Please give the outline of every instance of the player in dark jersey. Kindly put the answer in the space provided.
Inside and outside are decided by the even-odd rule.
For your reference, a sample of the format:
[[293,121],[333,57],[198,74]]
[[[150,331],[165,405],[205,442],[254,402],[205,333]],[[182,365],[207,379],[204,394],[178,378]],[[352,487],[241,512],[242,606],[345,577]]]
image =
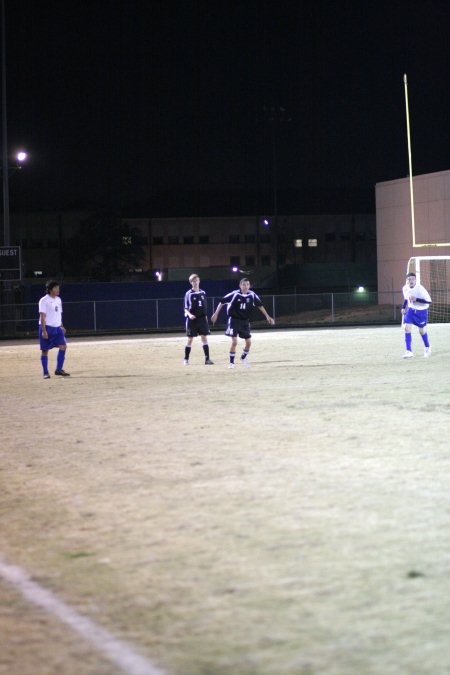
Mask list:
[[227,321],[225,334],[231,337],[231,345],[229,357],[229,368],[234,368],[234,364],[238,337],[245,339],[245,345],[240,359],[242,364],[249,367],[250,363],[248,359],[248,355],[251,345],[250,318],[253,310],[256,306],[265,317],[270,325],[275,324],[274,319],[270,317],[263,305],[261,300],[255,292],[250,290],[250,281],[244,277],[239,284],[239,290],[234,291],[226,295],[220,300],[215,312],[211,318],[213,324],[215,323],[223,305],[227,304]]
[[205,358],[205,365],[214,365],[209,355],[209,347],[207,337],[210,333],[207,316],[206,295],[204,291],[199,288],[200,280],[198,274],[191,274],[189,278],[192,288],[186,292],[184,299],[184,312],[186,319],[186,325],[187,345],[185,346],[184,365],[188,366],[193,339],[200,334]]

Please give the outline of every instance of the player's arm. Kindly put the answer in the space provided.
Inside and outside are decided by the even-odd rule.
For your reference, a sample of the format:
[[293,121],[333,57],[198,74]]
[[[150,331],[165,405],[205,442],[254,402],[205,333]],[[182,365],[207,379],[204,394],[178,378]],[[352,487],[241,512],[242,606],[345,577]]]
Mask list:
[[222,310],[223,304],[224,303],[219,302],[218,307],[217,305],[216,311],[212,314],[211,319],[212,323],[215,324],[219,315],[221,308]]
[[42,336],[46,339],[48,339],[48,335],[46,325],[46,313],[42,312],[40,312],[40,317]]
[[269,315],[263,305],[259,306],[258,307],[259,311],[263,314],[270,325],[274,325],[275,324],[275,320]]
[[186,294],[184,304],[184,316],[192,320],[195,319],[195,315],[194,315],[190,312],[189,305],[188,294]]
[[408,302],[408,301],[405,297],[401,310],[401,312],[403,315],[406,314]]

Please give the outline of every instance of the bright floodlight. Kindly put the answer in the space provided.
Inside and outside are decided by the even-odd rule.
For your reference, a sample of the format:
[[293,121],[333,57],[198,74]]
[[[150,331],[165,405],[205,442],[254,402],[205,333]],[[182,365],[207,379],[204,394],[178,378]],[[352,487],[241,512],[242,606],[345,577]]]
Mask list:
[[25,151],[21,151],[17,153],[16,158],[18,162],[22,162],[26,161],[27,157],[27,153]]
[[360,293],[366,292],[365,291],[365,287],[363,286],[358,286],[357,288],[357,292]]
[[265,219],[263,221],[263,225],[268,226],[269,224],[269,220]]
[[238,272],[239,270],[240,269],[236,266],[232,266],[231,271],[234,272]]
[[154,273],[156,278],[157,278],[159,282],[160,281],[162,280],[162,272],[158,271],[154,271],[156,272]]

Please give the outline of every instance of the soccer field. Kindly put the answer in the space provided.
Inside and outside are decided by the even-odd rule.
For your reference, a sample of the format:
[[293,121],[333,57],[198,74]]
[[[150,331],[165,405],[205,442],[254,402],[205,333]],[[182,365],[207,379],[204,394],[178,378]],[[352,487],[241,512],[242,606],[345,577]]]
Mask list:
[[[0,673],[7,675],[151,675],[156,672],[168,675],[434,675],[450,672],[448,625],[450,614],[450,345],[448,324],[429,326],[433,357],[424,360],[422,341],[413,329],[414,359],[403,361],[404,341],[400,327],[255,332],[250,367],[227,370],[229,339],[215,331],[209,341],[215,366],[205,367],[199,338],[194,341],[189,368],[183,367],[184,336],[70,340],[64,367],[72,377],[43,381],[37,343],[0,343],[1,425],[0,510]],[[56,353],[48,355],[53,373]],[[83,620],[91,623],[81,636]]]

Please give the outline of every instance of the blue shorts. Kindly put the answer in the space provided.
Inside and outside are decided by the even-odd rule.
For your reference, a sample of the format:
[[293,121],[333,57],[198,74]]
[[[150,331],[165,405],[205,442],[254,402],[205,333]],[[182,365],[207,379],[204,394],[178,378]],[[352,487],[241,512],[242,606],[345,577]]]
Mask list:
[[250,325],[249,321],[245,320],[238,319],[230,316],[228,319],[225,334],[231,337],[235,337],[238,336],[243,339],[247,339],[251,338]]
[[55,347],[67,344],[65,338],[64,333],[61,327],[46,326],[48,337],[48,339],[44,339],[42,335],[42,328],[40,324],[39,329],[39,333],[40,347],[41,351],[47,351]]
[[423,328],[427,325],[428,309],[421,310],[410,308],[408,308],[404,318],[404,323],[416,325],[419,328]]

